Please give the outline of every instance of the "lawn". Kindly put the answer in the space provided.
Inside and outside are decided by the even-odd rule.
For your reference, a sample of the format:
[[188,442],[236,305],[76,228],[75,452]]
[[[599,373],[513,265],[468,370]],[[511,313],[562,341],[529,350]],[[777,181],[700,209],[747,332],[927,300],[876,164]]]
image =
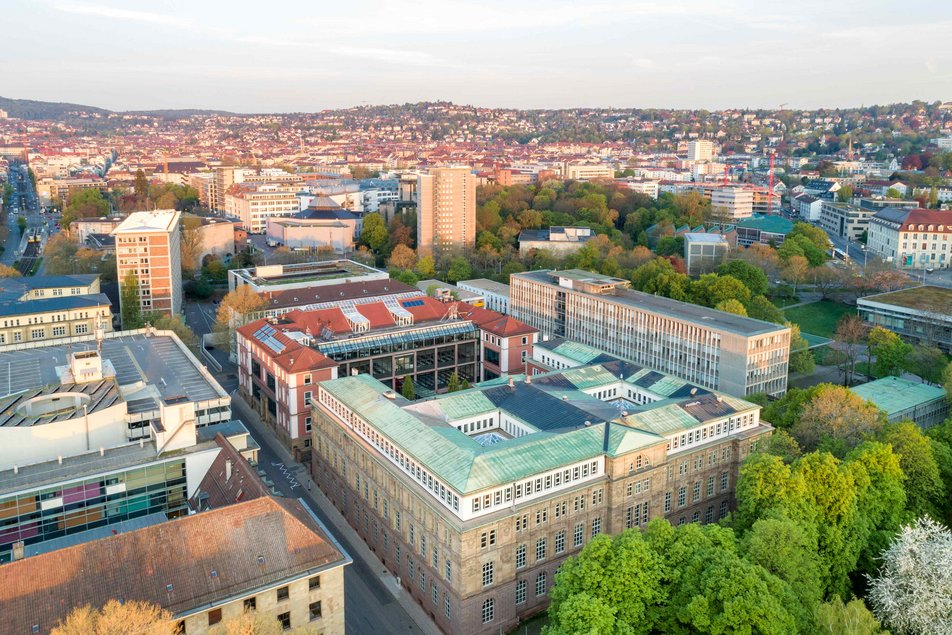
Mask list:
[[845,315],[857,313],[855,307],[829,300],[823,300],[816,302],[784,310],[785,317],[790,321],[800,326],[801,332],[828,338],[832,338],[835,332],[838,321]]

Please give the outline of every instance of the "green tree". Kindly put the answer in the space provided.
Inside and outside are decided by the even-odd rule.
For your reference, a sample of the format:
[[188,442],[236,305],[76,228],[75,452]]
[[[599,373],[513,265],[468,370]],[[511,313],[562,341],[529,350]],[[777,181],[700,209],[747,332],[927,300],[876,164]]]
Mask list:
[[749,290],[752,296],[762,296],[767,293],[769,282],[766,273],[760,268],[754,266],[743,260],[735,259],[722,264],[717,268],[717,273],[721,275],[728,275],[742,282]]
[[729,275],[705,274],[690,284],[690,293],[695,303],[714,308],[719,303],[731,299],[736,300],[745,305],[750,300],[751,292],[741,281]]
[[431,255],[427,254],[420,257],[417,261],[415,268],[416,273],[423,279],[433,278],[436,275],[434,259]]
[[[663,562],[638,530],[629,530],[613,538],[603,534],[593,538],[577,556],[567,559],[561,566],[550,594],[551,602],[549,612],[555,632],[574,633],[589,631],[570,630],[579,611],[578,604],[571,599],[585,596],[605,605],[618,623],[628,625],[631,633],[649,633],[652,620],[651,612],[658,606],[664,597],[661,587],[663,572]],[[599,615],[603,610],[596,605],[596,610]]]
[[752,318],[766,321],[778,324],[783,324],[785,319],[782,311],[768,299],[762,295],[753,296],[747,305],[748,316]]
[[468,260],[462,256],[455,256],[451,262],[447,274],[447,281],[454,283],[471,278],[472,274],[472,269]]
[[815,369],[815,359],[809,349],[809,343],[802,337],[799,326],[794,324],[788,323],[791,329],[790,346],[789,371],[807,374],[812,373]]
[[142,169],[138,169],[135,174],[133,188],[134,195],[141,206],[147,198],[149,193],[149,181]]
[[61,225],[67,231],[72,221],[78,218],[104,216],[108,214],[110,207],[100,190],[93,188],[84,188],[73,193],[69,198],[67,203],[63,209]]
[[900,464],[900,458],[889,445],[877,442],[867,442],[852,451],[848,457],[847,464],[853,472],[855,481],[858,485],[858,509],[865,543],[860,556],[859,569],[865,573],[873,573],[876,568],[876,559],[892,537],[899,529],[905,515],[906,497],[904,486],[905,475]]
[[360,240],[365,245],[374,253],[379,253],[380,249],[387,243],[389,236],[386,224],[382,216],[377,213],[372,213],[365,216],[362,230],[360,234]]
[[412,378],[406,377],[403,381],[401,387],[401,392],[402,396],[411,401],[415,399],[415,393],[414,384]]
[[890,444],[899,458],[899,462],[905,477],[905,490],[907,501],[907,508],[914,517],[930,514],[938,518],[942,517],[940,510],[943,506],[945,490],[931,440],[924,434],[919,426],[909,421],[888,425],[882,435],[883,442]]
[[886,190],[885,194],[886,198],[895,199],[901,199],[902,195],[900,191],[895,188],[891,187]]
[[818,386],[807,388],[791,388],[779,399],[769,402],[765,405],[761,414],[762,418],[778,428],[785,429],[790,429],[799,421],[802,415],[804,405],[813,398],[819,388]]
[[832,247],[829,237],[822,228],[803,222],[797,222],[785,240],[794,237],[801,236],[805,238],[816,247],[819,251],[824,252]]
[[901,339],[897,334],[880,326],[875,326],[868,332],[867,341],[870,355],[876,358],[871,367],[876,376],[899,375],[905,366],[912,351],[912,347]]
[[126,330],[136,329],[142,326],[141,304],[140,304],[138,280],[132,271],[128,271],[121,284],[120,296],[121,300],[121,320],[122,328]]
[[190,348],[196,349],[199,343],[198,338],[192,330],[183,320],[181,315],[171,315],[160,312],[152,312],[144,315],[141,319],[143,324],[148,323],[158,330],[168,330],[174,332],[185,345]]
[[791,464],[803,454],[796,440],[786,430],[778,429],[771,434],[766,452],[781,458],[785,463]]
[[843,186],[836,192],[837,196],[838,202],[844,203],[848,203],[851,201],[853,194],[853,188],[850,186]]
[[455,370],[454,370],[449,379],[447,387],[447,392],[452,393],[461,390],[461,385],[459,376]]
[[27,221],[26,217],[21,215],[17,219],[17,224],[19,232],[22,235],[25,231],[27,227]]
[[819,606],[817,616],[817,632],[826,635],[889,635],[880,626],[874,615],[869,610],[861,599],[855,598],[845,604],[839,596],[834,596],[830,601]]
[[747,311],[744,305],[738,300],[732,298],[719,302],[714,308],[717,310],[742,316],[747,317]]

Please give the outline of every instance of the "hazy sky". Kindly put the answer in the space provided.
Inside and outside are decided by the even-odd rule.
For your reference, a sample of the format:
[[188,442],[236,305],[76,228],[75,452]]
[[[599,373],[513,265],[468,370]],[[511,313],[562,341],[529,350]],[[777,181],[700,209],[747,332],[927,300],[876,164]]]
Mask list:
[[606,106],[665,107],[778,107],[853,106],[913,100],[952,100],[952,0],[807,0],[661,0],[656,2],[600,0],[513,0],[271,1],[181,0],[3,0],[0,12],[0,96],[74,102],[115,109],[212,108],[246,112],[312,111],[333,107],[440,99],[489,106],[538,107]]

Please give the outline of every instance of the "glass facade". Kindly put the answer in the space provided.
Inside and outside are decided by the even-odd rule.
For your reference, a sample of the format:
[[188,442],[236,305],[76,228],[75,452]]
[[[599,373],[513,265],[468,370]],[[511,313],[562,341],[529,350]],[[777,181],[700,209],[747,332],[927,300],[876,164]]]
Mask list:
[[187,508],[185,462],[180,459],[160,462],[119,472],[83,479],[0,498],[0,562],[10,562],[14,542],[22,540],[26,544],[33,544],[140,516],[163,511],[171,518],[183,514]]

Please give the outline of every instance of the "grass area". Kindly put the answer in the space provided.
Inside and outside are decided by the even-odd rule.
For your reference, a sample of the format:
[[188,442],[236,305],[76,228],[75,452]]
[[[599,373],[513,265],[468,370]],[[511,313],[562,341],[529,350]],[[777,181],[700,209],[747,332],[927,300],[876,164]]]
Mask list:
[[845,315],[857,313],[855,307],[830,300],[820,300],[820,301],[788,309],[784,313],[785,317],[790,321],[800,326],[801,332],[816,335],[823,337],[832,338],[835,332],[838,321]]
[[771,299],[772,303],[779,308],[782,309],[793,304],[797,304],[800,300],[796,297],[776,297]]

